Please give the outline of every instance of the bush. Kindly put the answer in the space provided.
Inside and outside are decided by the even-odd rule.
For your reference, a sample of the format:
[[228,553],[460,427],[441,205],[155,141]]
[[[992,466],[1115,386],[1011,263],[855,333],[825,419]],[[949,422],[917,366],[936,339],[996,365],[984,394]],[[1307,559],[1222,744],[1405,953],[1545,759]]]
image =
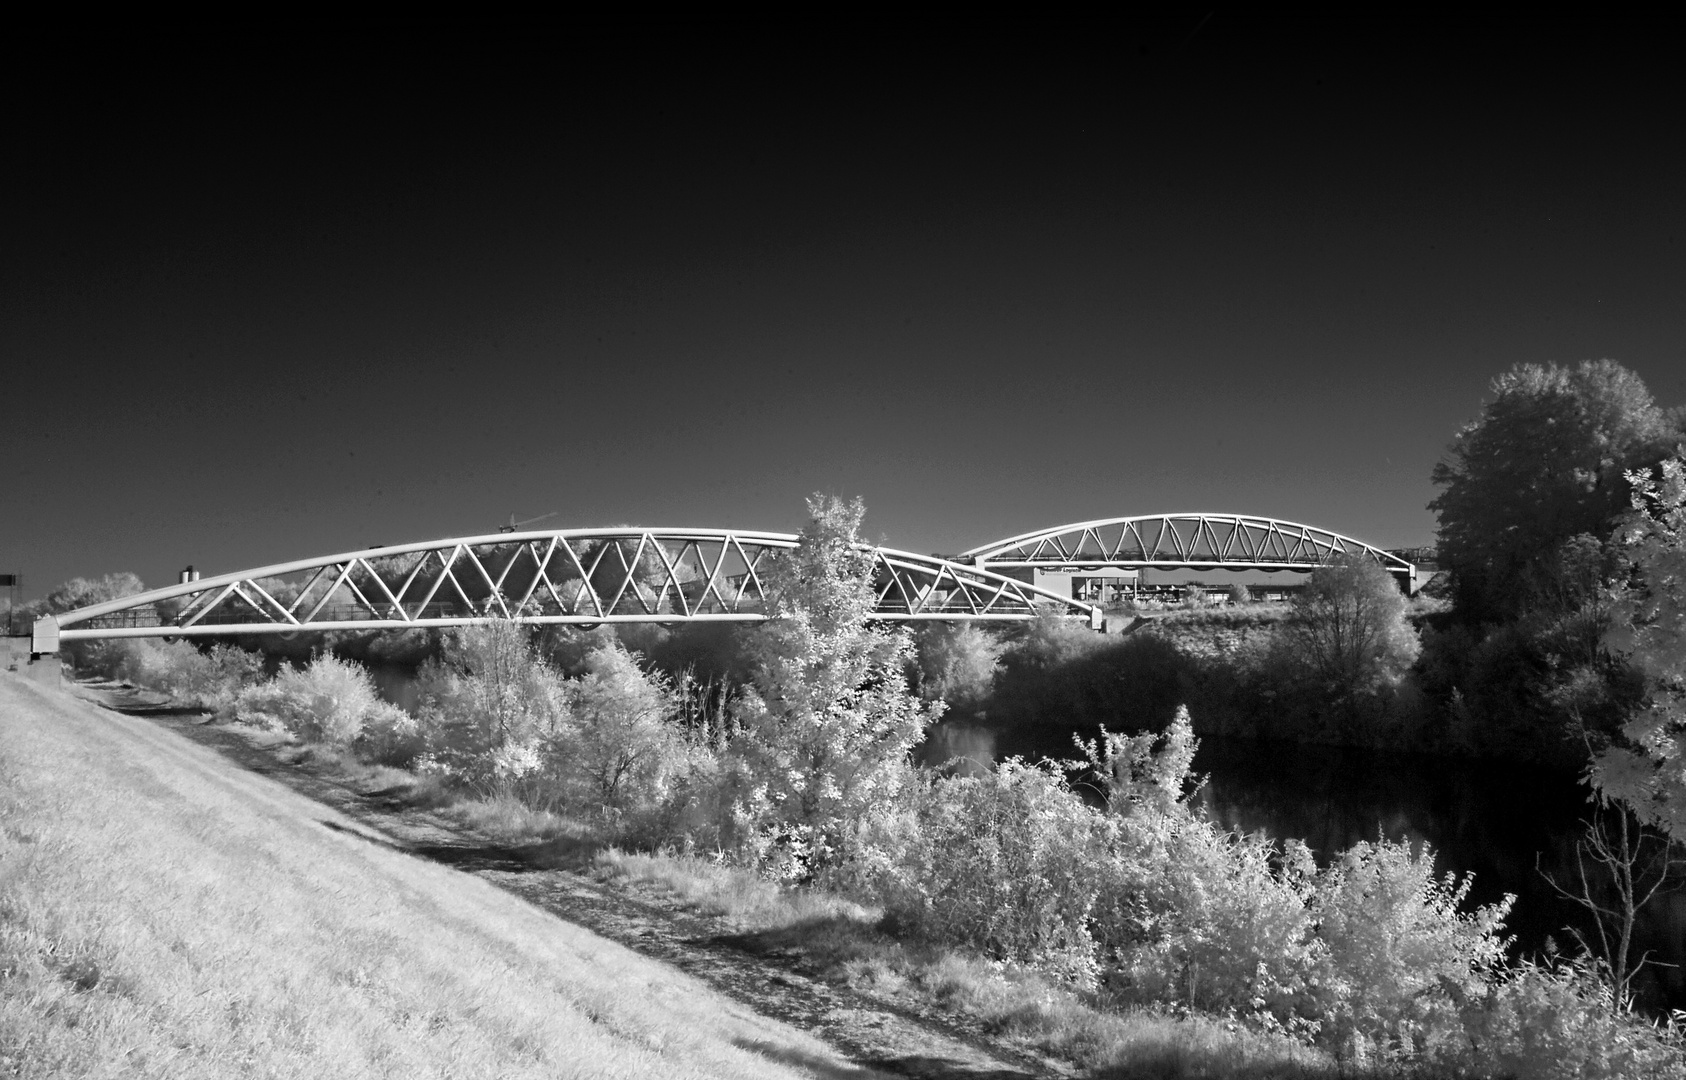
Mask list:
[[424,664],[418,675],[419,723],[426,750],[424,766],[488,793],[538,773],[555,754],[551,747],[570,738],[573,719],[565,681],[534,651],[524,627],[507,621],[490,621],[450,632],[444,640],[440,656]]
[[1459,1005],[1482,996],[1503,961],[1506,942],[1498,935],[1515,896],[1466,914],[1459,911],[1473,879],[1434,878],[1432,853],[1426,846],[1414,856],[1408,846],[1383,840],[1355,845],[1319,877],[1314,904],[1318,937],[1327,950],[1316,976],[1318,1009],[1325,1021],[1324,1042],[1357,1061],[1443,1052],[1437,1044],[1460,1037]]
[[177,703],[220,713],[230,712],[242,690],[263,680],[263,656],[230,645],[214,644],[202,649],[187,641],[144,638],[98,640],[86,643],[79,662],[80,669],[170,695]]
[[927,779],[913,790],[908,805],[912,820],[901,819],[899,836],[881,826],[876,846],[888,854],[866,884],[904,932],[929,941],[972,946],[991,958],[1035,966],[1087,984],[1096,973],[1096,947],[1089,925],[1106,870],[1107,823],[1072,792],[1055,765],[1032,766],[1011,758],[983,776]]
[[1049,671],[1075,663],[1106,647],[1109,639],[1092,631],[1086,625],[1044,610],[1036,619],[1024,625],[1016,636],[1010,639],[1002,657],[1003,666],[1013,672]]
[[1088,986],[1104,971],[1108,988],[1118,997],[1250,1016],[1267,1027],[1314,1038],[1346,1058],[1365,1062],[1465,1053],[1463,1005],[1486,999],[1502,965],[1504,943],[1499,936],[1510,901],[1463,913],[1470,880],[1434,879],[1431,854],[1384,841],[1358,845],[1320,874],[1304,845],[1226,832],[1190,808],[1190,765],[1196,748],[1187,711],[1181,708],[1164,736],[1110,734],[1081,747],[1089,775],[1106,790],[1108,810],[1092,809],[1072,789],[1060,765],[1009,760],[983,776],[923,779],[893,808],[871,819],[851,837],[850,864],[829,877],[880,903],[904,933],[933,942],[969,946],[994,959],[1032,966]]
[[231,712],[240,693],[264,679],[262,656],[231,645],[214,644],[202,651],[183,641],[157,643],[157,648],[133,653],[121,670],[122,676],[134,682],[170,693],[176,700],[220,713]]
[[424,666],[420,677],[421,723],[427,753],[423,765],[479,792],[518,799],[532,808],[605,814],[629,830],[683,843],[697,838],[677,833],[700,827],[699,818],[719,804],[708,790],[715,771],[706,731],[695,737],[677,720],[683,704],[671,681],[658,672],[646,672],[612,632],[544,634],[545,648],[579,671],[579,678],[567,679],[537,650],[525,628],[513,623],[491,622],[450,634],[439,659]]
[[401,710],[381,700],[367,672],[359,665],[322,653],[302,669],[286,667],[271,682],[247,687],[239,695],[234,709],[239,720],[289,732],[305,742],[322,742],[345,748],[360,738],[389,741],[414,731],[414,721]]
[[1179,702],[1194,701],[1220,685],[1202,662],[1181,652],[1174,642],[1151,630],[1120,636],[1099,634],[1061,620],[1050,620],[1009,645],[992,696],[982,704],[992,728],[1005,733],[1054,726],[1064,731],[1106,723],[1139,729],[1160,730],[1170,721]]
[[586,657],[586,675],[572,686],[573,723],[546,746],[547,768],[576,776],[582,798],[620,813],[630,809],[647,811],[667,799],[674,779],[683,773],[690,747],[673,718],[679,706],[672,686],[658,673],[641,671],[636,657],[612,638]]
[[1625,1011],[1615,999],[1609,985],[1590,961],[1549,956],[1544,963],[1524,961],[1492,983],[1480,999],[1465,1002],[1462,1009],[1467,1046],[1441,1055],[1475,1072],[1553,1080],[1674,1078],[1686,1074],[1686,1044],[1678,1013],[1667,1023],[1651,1025]]
[[1195,747],[1187,711],[1180,709],[1166,737],[1108,735],[1082,747],[1090,774],[1106,788],[1112,812],[1096,811],[1071,789],[1061,765],[1008,760],[984,776],[924,780],[898,813],[883,815],[860,835],[852,887],[881,903],[905,932],[930,940],[973,947],[993,958],[1033,966],[1088,985],[1103,968],[1114,991],[1135,999],[1254,1011],[1268,1006],[1287,1018],[1306,1008],[1305,978],[1319,952],[1310,940],[1312,863],[1303,846],[1291,847],[1285,860],[1265,838],[1228,835],[1189,809],[1189,766]]
[[1308,997],[1308,976],[1322,952],[1311,934],[1313,921],[1308,901],[1315,879],[1315,867],[1304,845],[1291,841],[1284,852],[1262,834],[1244,835],[1224,831],[1202,817],[1172,814],[1149,804],[1136,807],[1119,822],[1112,890],[1101,898],[1098,932],[1114,989],[1128,1000],[1174,1003],[1214,1011],[1261,1015],[1289,1025],[1316,1016]]
[[1131,998],[1245,1012],[1269,1011],[1278,1018],[1292,1018],[1303,1009],[1305,976],[1316,950],[1310,939],[1309,901],[1315,868],[1308,851],[1295,841],[1282,853],[1262,834],[1249,836],[1226,832],[1192,810],[1189,801],[1198,786],[1189,770],[1198,747],[1187,708],[1179,707],[1164,736],[1103,733],[1099,742],[1078,744],[1089,772],[1103,785],[1115,830],[1111,855],[1115,868],[1097,914],[1097,931],[1116,990]]
[[916,635],[917,653],[915,686],[926,701],[942,701],[953,707],[972,708],[987,698],[1002,667],[1000,660],[1006,646],[998,638],[974,623],[935,622],[922,626]]

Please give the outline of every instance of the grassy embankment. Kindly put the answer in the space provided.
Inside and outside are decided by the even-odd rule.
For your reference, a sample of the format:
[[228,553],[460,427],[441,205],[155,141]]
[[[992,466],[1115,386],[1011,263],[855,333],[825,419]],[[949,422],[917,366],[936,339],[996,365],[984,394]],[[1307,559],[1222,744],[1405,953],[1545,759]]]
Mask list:
[[473,878],[386,848],[348,819],[142,721],[0,676],[0,1075],[172,1077],[864,1076],[815,1040],[728,1002],[688,977],[596,937]]

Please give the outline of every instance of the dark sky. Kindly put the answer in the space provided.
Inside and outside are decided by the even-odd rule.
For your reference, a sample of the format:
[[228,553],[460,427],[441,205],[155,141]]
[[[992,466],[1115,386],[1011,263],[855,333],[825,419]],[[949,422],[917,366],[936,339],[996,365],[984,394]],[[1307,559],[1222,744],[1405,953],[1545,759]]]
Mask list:
[[485,532],[508,520],[559,511],[544,527],[661,524],[795,530],[812,490],[865,497],[872,537],[910,550],[951,552],[1049,524],[1126,514],[1205,510],[1298,519],[1390,547],[1432,540],[1430,470],[1495,375],[1513,364],[1613,357],[1639,373],[1662,404],[1686,403],[1686,101],[1674,23],[1341,22],[1192,12],[1128,23],[413,25],[287,36],[231,31],[219,42],[139,28],[94,47],[48,47],[9,68],[0,203],[0,358],[8,407],[0,501],[0,571],[22,571],[34,596],[67,577],[130,569],[161,586],[190,561],[208,574],[382,543]]

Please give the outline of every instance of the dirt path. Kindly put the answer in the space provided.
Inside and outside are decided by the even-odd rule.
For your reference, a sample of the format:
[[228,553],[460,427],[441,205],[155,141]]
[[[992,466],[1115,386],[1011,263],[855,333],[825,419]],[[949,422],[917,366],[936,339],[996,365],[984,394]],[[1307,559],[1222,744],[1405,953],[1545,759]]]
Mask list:
[[[760,948],[755,941],[734,933],[724,920],[685,910],[655,890],[601,882],[586,874],[545,864],[548,845],[509,848],[485,841],[431,813],[403,807],[380,791],[360,791],[301,766],[284,764],[272,751],[257,748],[236,732],[206,723],[203,714],[171,707],[154,696],[105,684],[80,684],[74,691],[106,707],[146,719],[216,751],[250,771],[265,775],[341,813],[364,840],[451,866],[479,877],[547,911],[653,959],[668,963],[767,1017],[807,1030],[856,1064],[876,1072],[938,1080],[999,1080],[1072,1075],[1062,1063],[1031,1056],[953,1018],[889,1004],[819,978],[814,967],[797,950]],[[346,832],[346,824],[324,820],[324,827]]]

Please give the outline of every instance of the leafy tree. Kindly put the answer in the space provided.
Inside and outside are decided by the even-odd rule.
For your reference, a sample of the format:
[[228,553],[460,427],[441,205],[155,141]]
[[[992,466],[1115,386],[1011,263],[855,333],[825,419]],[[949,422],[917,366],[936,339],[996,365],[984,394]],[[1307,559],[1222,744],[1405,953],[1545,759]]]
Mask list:
[[679,706],[671,684],[658,673],[642,671],[635,656],[612,637],[586,657],[586,674],[573,687],[574,724],[568,739],[560,741],[551,757],[568,759],[566,765],[583,777],[594,800],[615,811],[652,802],[661,797],[675,768],[680,764],[681,732],[671,721]]
[[1495,379],[1481,417],[1461,430],[1431,477],[1443,490],[1429,505],[1439,516],[1439,552],[1453,578],[1460,617],[1472,622],[1501,621],[1517,616],[1526,600],[1529,581],[1564,540],[1583,532],[1602,538],[1628,498],[1624,471],[1662,457],[1672,426],[1637,375],[1612,360],[1586,361],[1573,368],[1522,364]]
[[942,701],[953,707],[971,707],[987,698],[1002,667],[1001,658],[1006,644],[974,623],[935,622],[922,627],[917,633],[918,655],[916,670],[918,691],[927,701]]
[[146,587],[139,577],[131,572],[109,573],[98,579],[74,578],[61,584],[35,605],[40,614],[49,613],[56,614],[145,592]]
[[[49,614],[59,614],[91,605],[142,593],[147,589],[140,578],[132,572],[115,572],[93,579],[78,577],[64,582],[39,600],[21,605],[12,617],[15,632],[27,633],[36,618]],[[123,649],[113,649],[104,642],[66,642],[61,644],[61,654],[77,668],[110,668],[119,662]]]
[[753,676],[736,706],[739,783],[733,825],[739,841],[753,848],[761,861],[799,875],[827,857],[845,832],[875,805],[894,798],[911,772],[910,755],[928,725],[940,715],[942,704],[923,702],[907,688],[906,670],[913,653],[910,634],[868,621],[874,603],[872,552],[858,544],[864,504],[816,495],[807,503],[811,518],[796,549],[779,554],[767,575],[772,618],[752,635]]
[[1339,701],[1349,701],[1397,683],[1418,655],[1418,639],[1405,616],[1406,600],[1391,575],[1371,558],[1360,556],[1344,558],[1318,569],[1294,599],[1291,613],[1281,629],[1284,644],[1310,681]]
[[1655,472],[1630,471],[1627,478],[1633,488],[1632,509],[1618,524],[1612,541],[1633,569],[1629,582],[1619,591],[1607,640],[1612,649],[1625,655],[1643,674],[1648,697],[1621,728],[1621,739],[1593,759],[1587,776],[1603,798],[1621,800],[1645,823],[1664,830],[1677,840],[1686,840],[1686,453],[1663,462]]
[[543,765],[541,747],[572,724],[567,689],[558,675],[536,654],[526,628],[506,620],[490,620],[448,633],[440,657],[428,661],[419,672],[420,716],[434,765],[473,784],[498,785],[535,773]]

